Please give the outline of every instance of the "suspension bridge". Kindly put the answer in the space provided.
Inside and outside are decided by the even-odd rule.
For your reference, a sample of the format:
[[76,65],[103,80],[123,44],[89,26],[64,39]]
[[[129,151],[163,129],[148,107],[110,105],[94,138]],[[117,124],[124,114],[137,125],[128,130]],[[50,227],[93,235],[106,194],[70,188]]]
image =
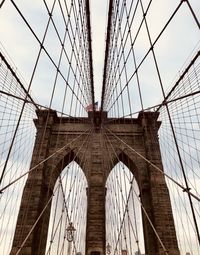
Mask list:
[[200,2],[196,0],[170,0],[166,1],[148,0],[111,0],[107,1],[71,0],[45,0],[28,2],[24,0],[0,0],[0,180],[0,255],[105,255],[200,255],[200,57],[200,14]]

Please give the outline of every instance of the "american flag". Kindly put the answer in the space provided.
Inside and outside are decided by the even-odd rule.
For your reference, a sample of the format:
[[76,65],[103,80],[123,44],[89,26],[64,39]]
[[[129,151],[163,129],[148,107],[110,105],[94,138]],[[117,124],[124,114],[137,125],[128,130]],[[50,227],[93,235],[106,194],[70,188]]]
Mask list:
[[[93,104],[91,104],[87,106],[86,105],[85,109],[87,112],[92,111],[93,111]],[[95,102],[94,106],[96,111],[98,108],[98,102]]]
[[120,254],[124,255],[128,255],[128,254],[127,250],[122,250],[122,253]]

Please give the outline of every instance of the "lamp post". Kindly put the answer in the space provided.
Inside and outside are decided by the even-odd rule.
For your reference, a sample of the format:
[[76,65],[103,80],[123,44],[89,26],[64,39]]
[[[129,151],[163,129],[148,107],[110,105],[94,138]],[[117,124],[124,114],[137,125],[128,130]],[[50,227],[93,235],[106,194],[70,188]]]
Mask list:
[[111,254],[111,245],[108,243],[106,247],[106,250],[108,255]]
[[76,230],[74,227],[72,222],[70,222],[69,225],[66,230],[67,232],[67,238],[68,242],[72,242],[74,239],[74,234]]
[[67,239],[69,243],[68,246],[68,255],[71,255],[71,242],[74,241],[74,234],[76,230],[74,227],[72,222],[70,222],[66,230],[67,234],[66,232],[67,236]]

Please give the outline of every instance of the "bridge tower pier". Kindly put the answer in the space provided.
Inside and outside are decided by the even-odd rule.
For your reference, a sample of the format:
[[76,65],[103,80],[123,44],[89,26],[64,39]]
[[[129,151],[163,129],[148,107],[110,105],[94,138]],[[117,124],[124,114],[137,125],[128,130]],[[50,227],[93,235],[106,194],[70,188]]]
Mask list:
[[[158,131],[160,123],[157,119],[159,114],[151,112],[140,113],[137,119],[120,119],[116,120],[108,119],[106,112],[100,113],[89,113],[89,118],[62,118],[62,123],[55,111],[37,110],[38,119],[34,121],[37,129],[36,139],[31,164],[31,168],[57,151],[71,141],[70,146],[67,146],[53,157],[41,164],[34,170],[30,172],[25,186],[21,203],[12,249],[10,255],[14,255],[20,250],[19,255],[44,255],[45,253],[51,206],[51,198],[56,181],[64,168],[74,159],[74,155],[83,154],[83,149],[86,150],[87,159],[86,164],[82,165],[80,159],[76,155],[76,160],[82,168],[88,182],[87,195],[87,202],[88,206],[87,213],[86,238],[86,255],[102,255],[106,254],[105,248],[106,244],[105,235],[106,231],[105,222],[106,180],[113,167],[113,162],[118,163],[119,159],[128,167],[135,177],[139,187],[141,200],[144,208],[142,213],[146,254],[151,255],[180,255],[179,251],[177,241],[169,195],[164,175],[147,162],[149,161],[162,170],[162,164],[158,136]],[[116,154],[112,153],[113,149],[108,145],[107,151],[104,146],[104,135],[105,131],[115,149]],[[93,130],[89,138],[89,147],[79,149],[81,145],[88,134],[86,131],[92,128]],[[156,235],[156,234],[160,237],[162,245]],[[167,250],[163,250],[162,243]],[[151,222],[155,229],[152,229]],[[75,139],[82,135],[79,139]]]

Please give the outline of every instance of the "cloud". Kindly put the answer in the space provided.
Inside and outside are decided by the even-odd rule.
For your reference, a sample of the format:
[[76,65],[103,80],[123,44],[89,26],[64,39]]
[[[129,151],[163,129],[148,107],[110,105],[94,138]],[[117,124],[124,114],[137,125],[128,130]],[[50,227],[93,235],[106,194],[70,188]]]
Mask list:
[[[184,4],[155,47],[155,51],[163,83],[165,89],[169,87],[174,77],[199,39],[199,32],[192,16],[185,2]],[[29,82],[40,46],[22,20],[10,1],[6,1],[1,9],[0,22],[1,23],[0,30],[1,40],[6,49],[27,82]],[[94,80],[96,100],[100,101],[105,52],[105,36],[107,19],[108,1],[90,1],[91,6],[93,59],[94,69]],[[43,52],[42,54],[35,75],[31,89],[40,104],[48,105],[51,95],[56,74],[56,70],[50,62]],[[139,75],[145,107],[155,105],[161,97],[161,90],[152,55],[151,53],[142,66],[139,71]],[[152,39],[153,42],[180,1],[175,0],[163,1],[156,0],[152,2],[147,18]],[[48,17],[43,1],[37,0],[30,2],[26,0],[15,1],[22,11],[38,36],[41,40],[47,23]],[[45,46],[51,54],[53,59],[57,64],[59,59],[60,49],[59,43],[51,23],[51,28],[48,32]],[[144,24],[135,46],[137,65],[149,48],[149,41]],[[59,87],[55,89],[55,97],[53,101],[52,107],[61,110],[64,93],[66,85],[59,75],[58,80]],[[132,111],[141,110],[136,80],[132,78],[130,85]],[[69,68],[67,60],[62,58],[61,69],[66,78],[69,74],[69,83],[72,87],[74,83],[72,72],[69,73]],[[63,22],[60,18],[60,12],[57,4],[53,17],[59,29],[62,39],[64,33]],[[140,8],[132,27],[132,33],[135,34],[142,18]],[[65,104],[65,112],[69,112],[72,94],[68,88]],[[133,58],[130,58],[127,64],[128,79],[134,71]],[[191,0],[192,5],[199,16],[200,3],[199,1]],[[183,209],[183,216],[182,223],[178,222],[177,228],[182,228],[181,224],[186,225],[186,213]],[[127,96],[125,94],[125,114],[129,113]],[[68,54],[70,57],[71,51],[69,39],[67,37],[66,49],[69,49]],[[124,72],[121,78],[123,87],[126,82]],[[53,6],[53,0],[47,1],[49,7]],[[189,205],[184,201],[179,209]],[[175,193],[173,199],[178,200],[178,193]],[[130,38],[126,46],[130,48]],[[127,55],[129,49],[125,49]],[[193,181],[191,176],[190,181]],[[197,179],[196,183],[199,185]],[[148,1],[144,2],[148,4]]]

